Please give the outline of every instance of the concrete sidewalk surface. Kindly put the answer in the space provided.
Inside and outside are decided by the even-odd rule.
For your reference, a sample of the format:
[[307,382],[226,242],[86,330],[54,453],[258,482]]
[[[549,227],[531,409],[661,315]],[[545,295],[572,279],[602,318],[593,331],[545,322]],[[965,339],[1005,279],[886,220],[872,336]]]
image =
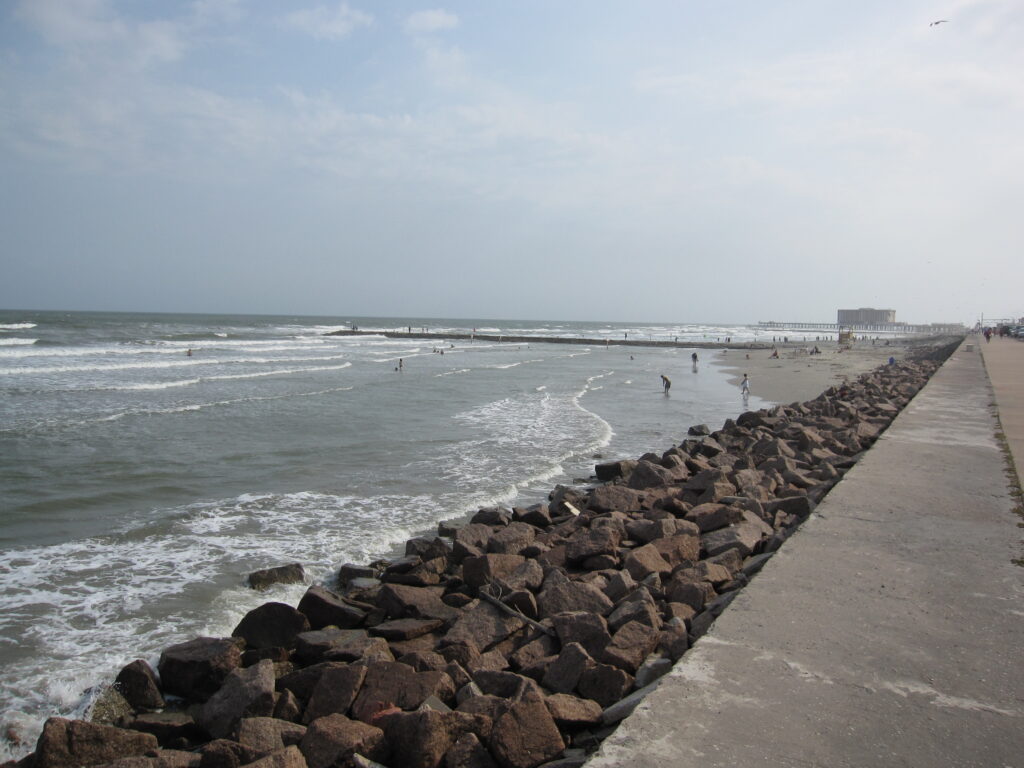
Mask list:
[[1019,479],[1024,476],[1024,404],[1024,341],[995,337],[987,343],[978,335],[977,347],[981,350],[989,378],[994,391],[1000,422],[1013,456]]
[[[604,743],[587,767],[838,766],[1024,766],[1024,568],[1013,563],[1021,554],[1022,531],[997,430],[993,394],[976,339],[967,339],[883,435],[673,670]],[[1023,381],[1018,375],[1011,385],[1020,393]]]

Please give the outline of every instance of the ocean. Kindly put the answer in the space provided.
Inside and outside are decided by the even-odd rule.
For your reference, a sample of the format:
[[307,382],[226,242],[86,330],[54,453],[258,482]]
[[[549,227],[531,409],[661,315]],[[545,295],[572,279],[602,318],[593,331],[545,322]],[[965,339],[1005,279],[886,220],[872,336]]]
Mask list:
[[[696,341],[765,339],[756,329],[738,326],[341,317],[296,317],[0,311],[0,700],[0,761],[30,752],[46,717],[84,715],[100,686],[136,657],[155,662],[162,647],[200,635],[227,636],[244,613],[269,599],[296,603],[306,586],[280,586],[260,594],[244,586],[248,572],[299,561],[313,583],[328,581],[342,562],[365,562],[396,552],[408,537],[433,532],[440,520],[463,517],[481,507],[539,502],[558,483],[586,482],[595,462],[664,451],[700,422],[715,428],[747,408],[704,348],[694,371],[689,349],[531,343],[447,342],[324,334],[344,328],[548,336]],[[674,382],[667,395],[661,388],[662,373]],[[748,408],[764,405],[752,395]]]

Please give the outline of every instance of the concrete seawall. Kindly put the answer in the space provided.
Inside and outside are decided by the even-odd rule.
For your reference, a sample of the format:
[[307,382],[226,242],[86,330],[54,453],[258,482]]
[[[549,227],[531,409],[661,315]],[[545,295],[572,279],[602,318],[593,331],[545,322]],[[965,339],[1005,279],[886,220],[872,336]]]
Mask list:
[[876,443],[697,644],[588,762],[588,768],[678,766],[1024,766],[1024,672],[1019,645],[1024,633],[1024,569],[1018,564],[1021,536],[1005,456],[998,440],[993,393],[978,350],[964,343]]

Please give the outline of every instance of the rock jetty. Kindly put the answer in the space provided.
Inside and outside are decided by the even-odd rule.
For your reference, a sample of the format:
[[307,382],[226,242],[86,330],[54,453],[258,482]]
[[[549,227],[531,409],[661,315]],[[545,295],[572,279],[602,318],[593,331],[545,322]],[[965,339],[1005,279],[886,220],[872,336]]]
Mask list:
[[[4,768],[66,768],[109,765],[118,768],[369,768],[521,768],[578,766],[689,648],[899,413],[951,351],[950,347],[927,356],[884,366],[811,401],[745,413],[713,432],[704,426],[691,427],[687,439],[663,453],[597,465],[594,487],[556,487],[546,503],[524,508],[482,508],[466,524],[442,523],[436,535],[408,540],[404,557],[365,565],[343,564],[332,587],[310,586],[297,606],[270,601],[246,614],[229,638],[200,637],[164,649],[156,671],[136,660],[122,670],[90,722],[48,719],[33,754]],[[276,576],[293,580],[300,571],[291,567],[257,574],[253,586],[263,587]]]

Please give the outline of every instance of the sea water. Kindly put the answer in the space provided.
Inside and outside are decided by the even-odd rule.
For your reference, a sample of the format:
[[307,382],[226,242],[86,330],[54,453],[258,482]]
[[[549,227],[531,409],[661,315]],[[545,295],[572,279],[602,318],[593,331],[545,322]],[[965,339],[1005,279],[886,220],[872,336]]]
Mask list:
[[[695,370],[690,349],[385,338],[383,331],[404,330],[609,339],[702,341],[756,339],[758,331],[738,326],[454,320],[399,318],[220,316],[0,311],[0,760],[30,751],[46,716],[85,714],[99,687],[135,657],[155,662],[162,647],[200,635],[227,636],[244,613],[267,600],[298,601],[306,585],[279,586],[260,594],[245,588],[245,576],[256,569],[300,561],[312,583],[327,581],[340,563],[369,561],[396,551],[406,539],[485,506],[541,502],[556,484],[587,481],[596,462],[666,450],[698,422],[715,427],[746,409],[737,391],[709,361],[712,351],[701,349]],[[355,326],[381,334],[331,337],[327,332]],[[660,386],[662,373],[674,382],[668,394]]]

